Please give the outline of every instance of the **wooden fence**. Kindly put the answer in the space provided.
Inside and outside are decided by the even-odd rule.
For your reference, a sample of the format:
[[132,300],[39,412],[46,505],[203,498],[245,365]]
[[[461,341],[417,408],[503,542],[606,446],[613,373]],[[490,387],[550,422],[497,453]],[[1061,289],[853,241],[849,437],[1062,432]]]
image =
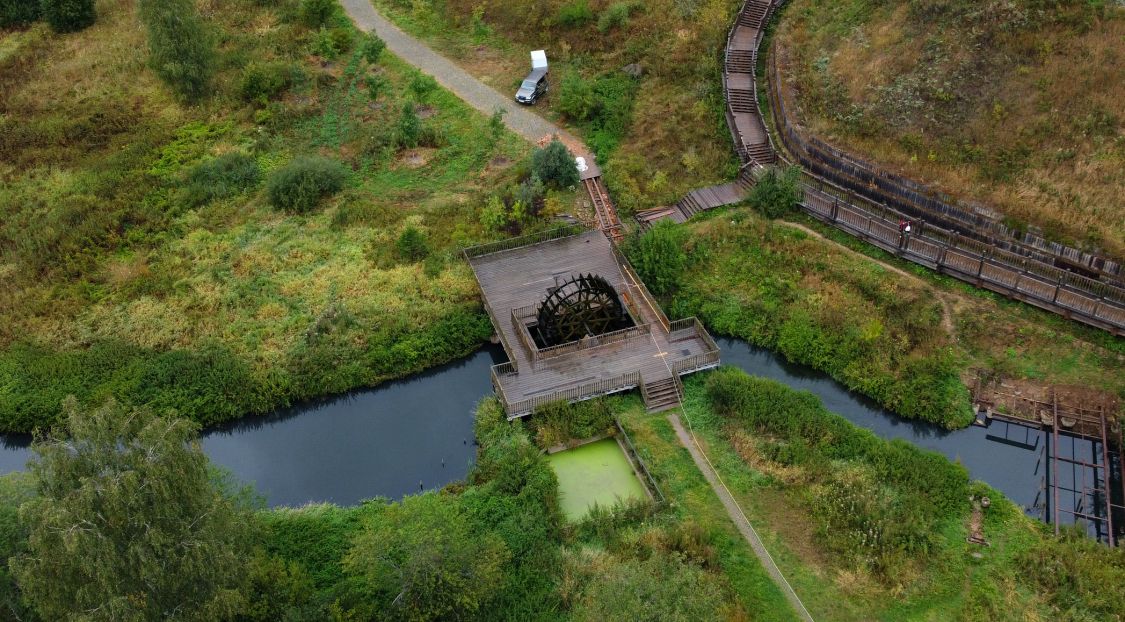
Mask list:
[[[934,222],[908,215],[867,198],[855,188],[847,188],[816,172],[818,163],[799,157],[802,168],[802,206],[810,215],[898,256],[974,284],[1118,335],[1125,334],[1125,289],[1112,282],[1105,282],[1059,268],[1043,260],[1044,254],[1036,249],[1007,243],[1000,245],[944,228]],[[769,65],[772,86],[767,92],[782,142],[787,145],[802,140],[789,119],[777,74],[776,57],[773,53]],[[735,144],[749,174],[754,175],[762,166],[747,154],[739,139],[726,85],[728,71],[724,70],[724,88],[728,95],[727,114]],[[761,43],[766,20],[782,2],[775,0],[770,2],[759,27],[755,47]],[[914,222],[909,235],[900,231],[899,222],[908,219]],[[784,155],[776,149],[770,135],[769,144],[777,157],[787,162]],[[728,53],[740,17],[728,35]],[[757,79],[752,85],[757,103]],[[791,149],[799,155],[801,149]]]

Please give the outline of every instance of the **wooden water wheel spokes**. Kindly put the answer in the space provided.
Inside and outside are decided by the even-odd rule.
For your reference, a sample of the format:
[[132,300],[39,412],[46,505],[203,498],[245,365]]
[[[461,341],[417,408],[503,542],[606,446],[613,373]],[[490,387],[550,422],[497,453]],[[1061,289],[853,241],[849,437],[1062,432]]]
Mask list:
[[629,325],[628,315],[615,290],[604,278],[591,274],[574,276],[550,293],[539,307],[537,314],[537,329],[541,341],[547,347],[579,340],[588,335],[597,335],[625,328]]

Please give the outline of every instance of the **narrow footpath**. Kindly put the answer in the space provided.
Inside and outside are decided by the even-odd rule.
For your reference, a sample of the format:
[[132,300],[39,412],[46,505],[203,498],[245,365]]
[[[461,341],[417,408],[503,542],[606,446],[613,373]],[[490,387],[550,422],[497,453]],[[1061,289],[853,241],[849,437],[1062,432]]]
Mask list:
[[578,155],[590,156],[582,141],[562,128],[517,104],[512,97],[503,95],[475,78],[467,72],[431,49],[424,43],[409,35],[383,17],[374,9],[369,0],[339,0],[341,5],[358,28],[366,32],[373,32],[386,42],[387,49],[421,71],[435,78],[438,83],[481,112],[490,115],[499,109],[505,111],[504,121],[508,128],[533,143],[541,144],[556,135]]
[[718,475],[702,450],[695,441],[694,435],[686,431],[677,410],[667,416],[680,442],[689,452],[696,465],[721,501],[729,516],[753,550],[759,561],[781,591],[797,616],[807,622],[813,622],[813,618],[774,562],[761,540],[740,507]]

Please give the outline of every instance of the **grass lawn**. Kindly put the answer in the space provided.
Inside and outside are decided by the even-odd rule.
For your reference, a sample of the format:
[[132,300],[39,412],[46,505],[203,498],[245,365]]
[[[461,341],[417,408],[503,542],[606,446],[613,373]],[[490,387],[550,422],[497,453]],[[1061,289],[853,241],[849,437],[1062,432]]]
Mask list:
[[615,439],[608,438],[550,455],[548,461],[559,480],[560,506],[565,516],[572,521],[580,520],[594,505],[609,507],[621,501],[645,499],[646,494],[631,465]]

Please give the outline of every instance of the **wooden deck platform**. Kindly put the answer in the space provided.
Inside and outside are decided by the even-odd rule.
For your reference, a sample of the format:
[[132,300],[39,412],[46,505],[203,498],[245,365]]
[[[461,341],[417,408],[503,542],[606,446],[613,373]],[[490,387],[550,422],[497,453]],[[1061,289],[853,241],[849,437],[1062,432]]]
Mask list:
[[[700,323],[693,318],[670,323],[619,250],[601,232],[589,231],[569,236],[563,232],[466,250],[466,255],[480,285],[486,307],[510,360],[493,368],[493,384],[510,418],[528,415],[539,405],[558,400],[577,401],[639,387],[649,407],[656,409],[677,401],[680,396],[678,376],[719,365],[719,349]],[[527,336],[524,322],[553,287],[576,275],[593,273],[604,278],[618,291],[636,325],[632,328],[548,349],[539,349]]]

